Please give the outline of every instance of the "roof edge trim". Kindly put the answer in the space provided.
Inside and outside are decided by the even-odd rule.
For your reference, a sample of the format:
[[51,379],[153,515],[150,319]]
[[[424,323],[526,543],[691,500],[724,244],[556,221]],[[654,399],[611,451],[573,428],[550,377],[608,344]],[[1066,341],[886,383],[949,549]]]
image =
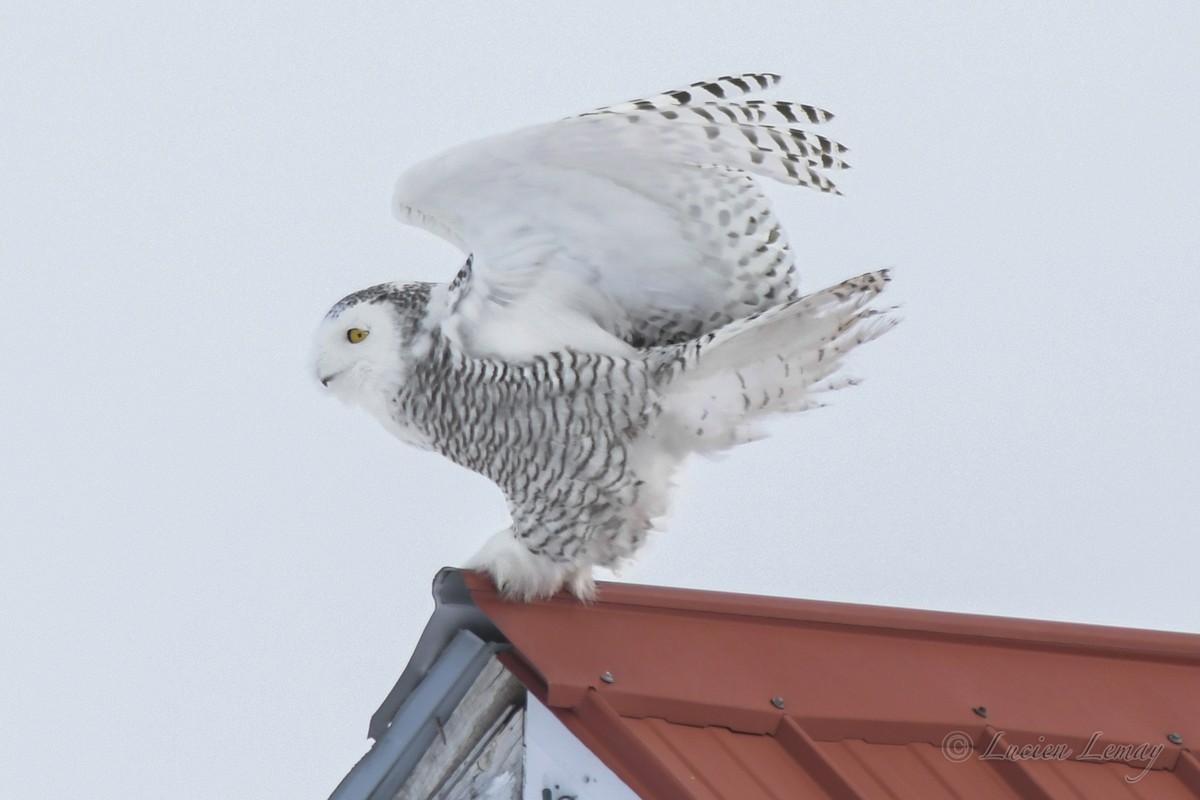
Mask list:
[[[1040,644],[1071,647],[1166,660],[1200,663],[1200,636],[1187,633],[940,611],[858,604],[599,581],[596,605],[650,608],[694,614],[727,615],[893,631],[909,631],[919,635],[967,637],[998,642],[1007,641],[1024,648]],[[461,571],[465,587],[477,599],[501,602],[490,579],[479,572]],[[578,605],[578,600],[562,592],[552,598],[535,603]]]

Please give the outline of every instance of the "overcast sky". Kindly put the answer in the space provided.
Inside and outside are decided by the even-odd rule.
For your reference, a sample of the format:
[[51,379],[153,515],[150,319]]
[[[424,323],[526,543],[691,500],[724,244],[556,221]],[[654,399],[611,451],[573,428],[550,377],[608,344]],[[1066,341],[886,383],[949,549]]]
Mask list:
[[432,608],[428,586],[438,567],[459,563],[508,521],[500,492],[482,478],[396,442],[368,417],[322,393],[306,360],[313,330],[330,305],[350,291],[393,278],[448,280],[462,258],[446,244],[390,219],[391,183],[404,166],[450,145],[732,71],[771,70],[787,76],[776,96],[820,104],[838,115],[825,130],[853,148],[841,199],[781,186],[769,187],[798,252],[806,289],[891,265],[905,323],[852,359],[865,384],[832,397],[833,407],[775,423],[773,437],[687,471],[671,527],[622,578],[642,583],[1200,632],[1200,360],[1196,338],[1200,291],[1200,6],[1195,3],[945,4],[614,2],[565,13],[558,4],[284,3],[6,3],[0,13],[0,585],[0,797],[325,798],[366,747],[367,721],[402,669]]

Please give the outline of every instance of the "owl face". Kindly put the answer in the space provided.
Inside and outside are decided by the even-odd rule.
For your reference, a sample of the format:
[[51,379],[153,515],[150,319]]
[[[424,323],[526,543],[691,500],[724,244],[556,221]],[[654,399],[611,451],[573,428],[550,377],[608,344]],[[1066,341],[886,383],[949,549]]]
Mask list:
[[314,350],[315,374],[320,383],[345,400],[362,403],[366,395],[384,384],[395,384],[399,378],[402,347],[398,314],[390,302],[348,302],[349,298],[334,306],[318,328]]

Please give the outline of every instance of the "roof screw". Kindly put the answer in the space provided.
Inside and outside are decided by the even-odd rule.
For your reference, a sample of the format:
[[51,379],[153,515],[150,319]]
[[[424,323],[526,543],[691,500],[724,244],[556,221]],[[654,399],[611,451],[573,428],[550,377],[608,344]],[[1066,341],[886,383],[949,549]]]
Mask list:
[[972,711],[978,716],[982,718],[987,718],[987,711],[986,707],[982,706],[972,707]]
[[607,684],[613,684],[615,679],[612,673],[608,671],[606,671],[600,674],[600,680]]
[[1166,738],[1173,744],[1178,745],[1182,745],[1183,741],[1182,735],[1176,732],[1170,732]]
[[785,702],[783,697],[776,696],[771,698],[770,703],[776,708],[782,710],[785,706]]

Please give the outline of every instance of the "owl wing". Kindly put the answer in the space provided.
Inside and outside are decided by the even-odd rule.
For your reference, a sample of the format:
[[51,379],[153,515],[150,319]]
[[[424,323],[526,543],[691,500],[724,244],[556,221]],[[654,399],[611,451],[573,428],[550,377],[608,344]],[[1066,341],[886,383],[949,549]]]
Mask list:
[[472,255],[451,287],[443,330],[470,354],[519,360],[566,346],[623,355],[631,348],[680,342],[795,296],[793,258],[785,236],[752,175],[835,193],[835,186],[820,170],[843,168],[843,145],[798,127],[830,120],[830,113],[799,103],[729,99],[775,85],[780,77],[769,73],[724,77],[459,146],[409,169],[398,181],[393,208],[400,221],[429,229]]

